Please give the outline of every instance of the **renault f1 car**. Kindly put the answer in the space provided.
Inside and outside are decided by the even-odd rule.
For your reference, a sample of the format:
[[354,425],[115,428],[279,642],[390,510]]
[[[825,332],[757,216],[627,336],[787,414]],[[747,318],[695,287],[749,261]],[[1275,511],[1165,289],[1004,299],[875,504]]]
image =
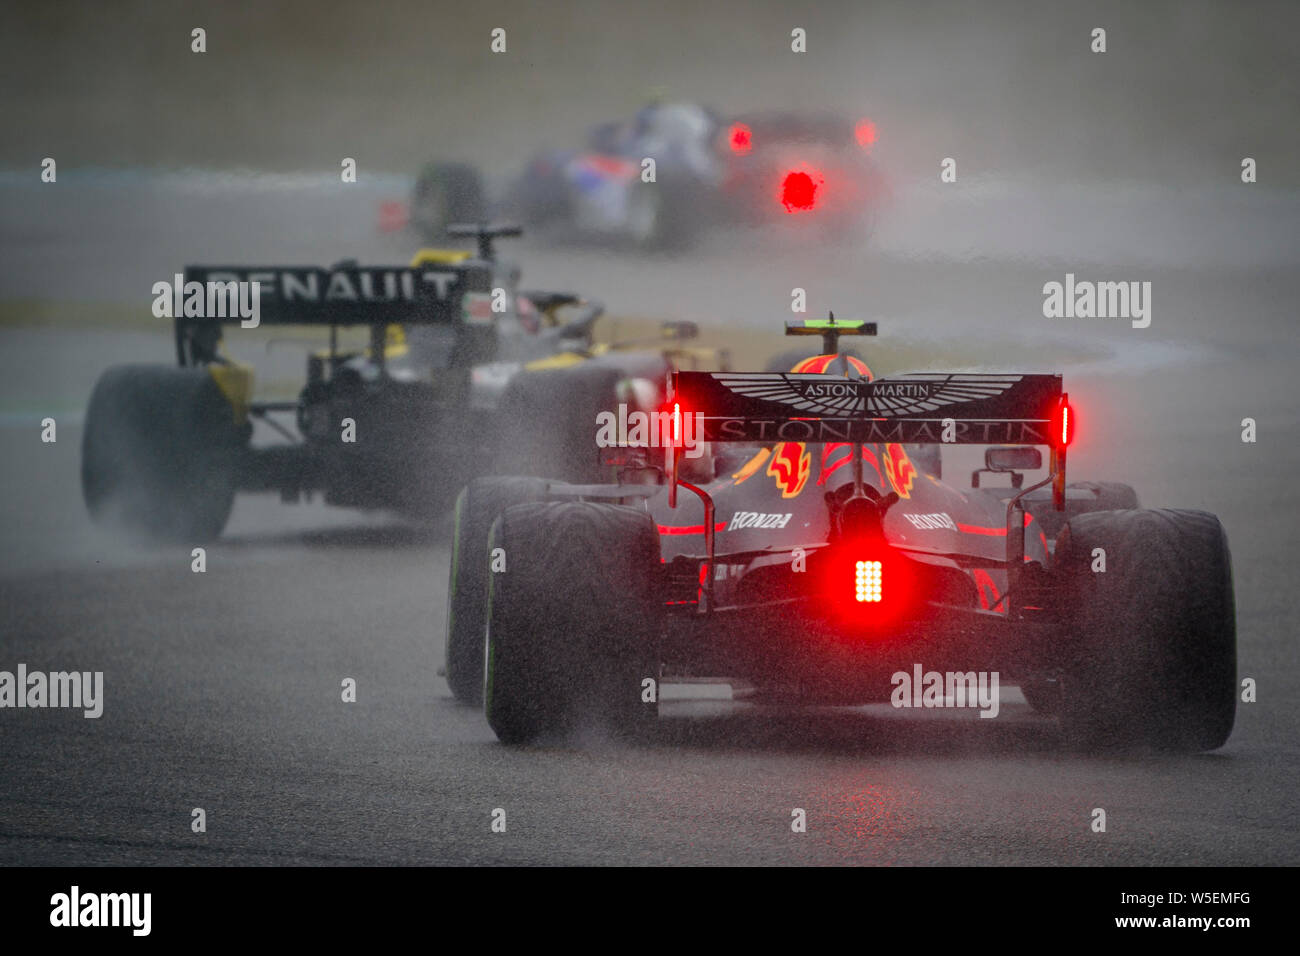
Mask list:
[[[687,103],[656,103],[639,110],[630,120],[597,125],[577,147],[537,152],[506,191],[500,214],[564,234],[627,241],[638,247],[683,247],[710,224],[751,225],[772,221],[807,224],[838,238],[856,229],[865,235],[885,194],[884,179],[871,157],[877,130],[868,119],[854,124],[831,115],[788,112],[755,113],[726,120],[700,105]],[[412,200],[412,221],[423,231],[438,231],[451,215],[481,215],[487,203],[485,188],[471,168],[461,164],[431,164],[419,175]],[[655,161],[654,181],[644,179],[646,159]]]
[[[790,325],[789,333],[823,335],[822,352],[781,373],[674,372],[655,450],[653,434],[617,433],[625,461],[617,483],[584,485],[536,478],[489,478],[470,483],[459,499],[450,585],[447,673],[456,696],[482,701],[491,728],[507,744],[549,739],[595,723],[629,734],[656,720],[659,684],[684,678],[733,680],[757,700],[943,706],[974,698],[977,675],[996,674],[1021,687],[1033,708],[1059,718],[1067,739],[1087,748],[1146,746],[1185,752],[1218,748],[1228,739],[1235,714],[1235,614],[1229,549],[1219,519],[1201,511],[1139,509],[1131,487],[1110,483],[1068,484],[1065,464],[1076,421],[1060,375],[917,373],[875,379],[865,363],[839,352],[840,335],[875,333],[872,325],[831,320]],[[965,484],[945,478],[940,451],[967,445],[986,445],[984,464]],[[1046,476],[1026,487],[1025,475],[1040,468],[1047,449]]]
[[[94,387],[86,418],[82,452],[82,492],[91,516],[145,538],[200,543],[222,533],[237,491],[276,491],[288,502],[318,493],[331,505],[390,509],[421,516],[445,512],[460,487],[473,476],[497,472],[560,475],[576,481],[593,481],[609,475],[571,410],[604,408],[611,402],[655,403],[670,362],[718,357],[711,349],[698,354],[685,342],[695,331],[689,324],[671,323],[655,348],[595,343],[592,329],[604,306],[572,293],[517,290],[518,269],[496,259],[492,241],[519,228],[464,226],[453,232],[478,239],[479,250],[421,250],[409,267],[364,267],[348,261],[328,269],[289,267],[190,267],[184,272],[184,289],[198,291],[195,308],[178,309],[174,321],[178,366],[130,365],[109,368]],[[212,289],[259,281],[261,324],[328,327],[328,346],[308,357],[305,384],[295,400],[271,401],[253,398],[253,368],[228,359],[222,347],[223,327],[242,322],[233,309],[211,309]],[[353,326],[369,327],[369,348],[340,349],[339,330]],[[251,444],[255,420],[286,441],[259,446]]]

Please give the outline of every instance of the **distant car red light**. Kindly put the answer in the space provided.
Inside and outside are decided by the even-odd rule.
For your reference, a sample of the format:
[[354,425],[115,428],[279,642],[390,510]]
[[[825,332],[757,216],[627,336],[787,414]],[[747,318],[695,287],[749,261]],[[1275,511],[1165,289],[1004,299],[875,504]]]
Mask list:
[[805,170],[793,170],[786,174],[781,185],[780,201],[788,213],[812,210],[818,202],[818,191],[823,182],[819,174]]
[[729,141],[732,151],[742,155],[750,152],[752,145],[752,132],[746,124],[736,123],[730,128]]
[[865,149],[870,147],[876,142],[877,136],[877,130],[875,125],[870,119],[863,119],[855,126],[855,137],[859,145]]

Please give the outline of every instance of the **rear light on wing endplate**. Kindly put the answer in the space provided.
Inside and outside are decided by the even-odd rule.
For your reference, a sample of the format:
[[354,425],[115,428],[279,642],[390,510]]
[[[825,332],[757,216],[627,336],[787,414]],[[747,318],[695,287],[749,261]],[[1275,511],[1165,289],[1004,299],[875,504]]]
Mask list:
[[1070,445],[1074,437],[1077,416],[1065,396],[1062,396],[1050,424],[1050,434],[1053,444],[1059,449],[1065,449]]

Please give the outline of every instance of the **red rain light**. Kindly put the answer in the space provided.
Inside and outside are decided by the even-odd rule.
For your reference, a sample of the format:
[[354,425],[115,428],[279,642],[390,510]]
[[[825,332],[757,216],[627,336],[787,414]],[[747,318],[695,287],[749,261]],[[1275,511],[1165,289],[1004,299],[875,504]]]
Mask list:
[[729,139],[731,149],[738,154],[747,154],[752,149],[752,132],[746,124],[736,123],[730,128]]
[[1067,448],[1073,440],[1076,421],[1076,417],[1072,407],[1063,397],[1055,412],[1051,426],[1051,434],[1058,447],[1062,449]]
[[855,566],[855,598],[858,603],[881,603],[883,595],[883,583],[882,562],[877,560],[857,560]]
[[817,202],[817,192],[822,180],[807,171],[795,170],[788,173],[782,181],[781,190],[781,202],[788,213],[812,210]]
[[881,542],[856,540],[842,542],[822,558],[814,570],[811,560],[808,568],[816,572],[815,586],[820,609],[833,624],[837,637],[852,646],[887,640],[898,632],[897,627],[924,612],[927,591],[923,582],[906,561]]
[[685,448],[685,437],[684,433],[686,418],[691,414],[689,410],[684,411],[679,400],[671,400],[659,406],[657,410],[657,442],[669,448]]
[[855,137],[859,145],[865,149],[870,147],[876,142],[877,136],[877,130],[875,125],[870,119],[863,119],[855,126]]

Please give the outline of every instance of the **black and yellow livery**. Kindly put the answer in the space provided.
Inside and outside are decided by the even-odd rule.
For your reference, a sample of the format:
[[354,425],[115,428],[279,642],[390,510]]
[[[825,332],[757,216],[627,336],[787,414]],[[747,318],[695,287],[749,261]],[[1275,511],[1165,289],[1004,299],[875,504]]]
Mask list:
[[[95,387],[88,412],[82,467],[84,497],[92,516],[146,537],[197,543],[221,534],[237,491],[278,492],[286,502],[319,493],[327,503],[427,515],[449,508],[454,492],[475,476],[495,473],[559,475],[575,481],[595,481],[607,476],[591,438],[596,413],[620,401],[654,401],[691,330],[675,326],[672,340],[653,347],[596,343],[592,330],[604,307],[575,293],[517,289],[517,270],[497,262],[492,243],[520,231],[513,227],[464,226],[451,234],[477,240],[478,249],[421,250],[406,267],[377,267],[345,262],[331,268],[210,266],[186,268],[185,283],[259,283],[260,325],[305,325],[329,328],[328,346],[308,356],[305,383],[294,400],[259,400],[251,367],[231,361],[222,348],[223,334],[240,335],[239,316],[182,315],[175,318],[176,367],[134,365],[110,369]],[[340,329],[367,327],[369,346],[347,350],[339,346]]]

